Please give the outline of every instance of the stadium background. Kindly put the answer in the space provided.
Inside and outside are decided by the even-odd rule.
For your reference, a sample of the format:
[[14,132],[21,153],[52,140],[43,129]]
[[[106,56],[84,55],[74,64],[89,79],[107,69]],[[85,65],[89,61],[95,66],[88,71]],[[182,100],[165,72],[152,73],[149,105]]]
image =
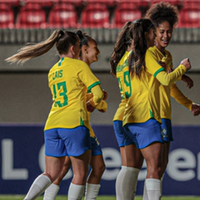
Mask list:
[[[59,59],[54,48],[48,53],[38,58],[33,59],[21,66],[7,64],[4,60],[15,53],[23,45],[28,42],[38,42],[48,37],[56,27],[69,30],[82,29],[97,40],[101,52],[98,63],[93,64],[92,68],[97,77],[101,80],[102,87],[108,91],[108,111],[103,114],[95,111],[92,115],[92,123],[104,151],[107,170],[102,181],[101,194],[114,194],[114,183],[116,175],[120,167],[120,157],[112,127],[112,118],[120,101],[119,91],[117,81],[110,73],[109,59],[118,33],[126,20],[133,20],[144,16],[145,12],[151,4],[160,1],[136,0],[123,0],[119,1],[109,0],[89,0],[85,1],[79,0],[34,0],[26,0],[22,1],[14,0],[0,0],[0,105],[0,157],[1,161],[0,194],[25,194],[33,180],[43,169],[43,159],[41,155],[43,151],[43,126],[48,114],[51,104],[51,97],[47,82],[48,69]],[[199,151],[200,135],[200,116],[194,118],[192,113],[172,99],[172,120],[175,140],[172,144],[169,166],[164,181],[164,195],[200,195],[199,187],[200,173],[200,156]],[[168,0],[177,6],[180,12],[180,21],[174,32],[173,37],[168,49],[172,53],[174,68],[178,65],[183,58],[189,57],[193,68],[187,73],[194,81],[193,89],[188,89],[185,83],[179,81],[177,84],[183,93],[195,102],[200,103],[200,68],[199,63],[200,41],[200,0],[195,0]],[[63,183],[60,193],[64,193],[72,175],[68,175],[68,177]],[[141,194],[144,174],[141,173],[141,178],[138,185],[138,194]]]

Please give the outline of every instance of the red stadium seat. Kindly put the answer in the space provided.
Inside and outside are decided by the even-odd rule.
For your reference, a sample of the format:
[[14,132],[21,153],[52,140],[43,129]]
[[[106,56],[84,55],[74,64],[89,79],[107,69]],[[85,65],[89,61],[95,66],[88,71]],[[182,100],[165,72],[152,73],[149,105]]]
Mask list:
[[54,0],[57,1],[60,3],[69,3],[74,5],[75,6],[80,6],[84,5],[84,0]]
[[11,7],[8,6],[8,5],[1,3],[0,4],[0,28],[10,28],[10,29],[14,28],[14,14],[11,8]]
[[23,0],[22,2],[25,6],[25,4],[34,3],[41,5],[39,6],[45,6],[43,7],[48,6],[52,6],[53,4],[54,3],[60,0]]
[[116,9],[115,11],[114,24],[113,26],[116,28],[120,28],[123,27],[124,24],[128,21],[133,21],[137,19],[142,18],[142,12],[138,6],[137,6],[133,3],[122,3],[124,4],[119,4]]
[[200,28],[200,1],[196,0],[191,0],[189,1],[183,1],[183,8],[180,10],[179,15],[179,23],[178,27],[183,28]]
[[0,0],[0,4],[3,3],[1,4],[5,3],[3,4],[7,3],[5,4],[13,6],[18,6],[20,2],[20,0]]
[[73,27],[73,28],[77,27],[78,21],[78,16],[76,11],[73,5],[71,4],[66,4],[62,3],[64,4],[56,4],[51,10],[49,14],[49,18],[48,27],[51,28],[60,28],[60,27],[64,28]]
[[130,3],[135,5],[135,7],[145,7],[149,6],[150,2],[150,0],[117,0],[118,6],[122,6],[120,5],[126,6],[123,4],[130,4]]
[[110,26],[110,14],[106,6],[106,5],[98,3],[90,3],[92,4],[88,4],[83,10],[81,17],[81,22],[82,27],[87,28],[109,28]]
[[46,28],[46,14],[44,10],[43,10],[39,4],[33,3],[34,4],[30,3],[24,5],[18,14],[17,18],[16,27],[16,28],[20,28],[24,29],[29,28]]
[[87,0],[83,1],[87,4],[94,3],[100,3],[104,4],[108,6],[115,6],[118,0]]
[[[161,0],[164,2],[168,2],[173,5],[180,6],[181,6],[182,2],[181,0]],[[152,0],[151,3],[152,4],[159,3],[162,1],[160,0]]]

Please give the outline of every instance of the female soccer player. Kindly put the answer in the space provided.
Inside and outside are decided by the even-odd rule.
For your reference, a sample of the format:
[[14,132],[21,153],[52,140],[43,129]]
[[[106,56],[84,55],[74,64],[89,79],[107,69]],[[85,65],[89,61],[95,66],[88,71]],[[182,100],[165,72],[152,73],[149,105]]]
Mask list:
[[[191,68],[189,59],[184,59],[176,70],[168,74],[157,61],[156,58],[147,47],[147,41],[153,41],[155,37],[153,25],[149,19],[139,19],[132,24],[130,30],[130,36],[134,42],[133,49],[129,57],[129,64],[130,78],[128,77],[129,73],[127,75],[126,82],[124,83],[131,93],[130,97],[127,100],[123,119],[123,123],[129,136],[134,142],[137,147],[141,151],[142,155],[146,161],[147,167],[147,174],[145,182],[148,198],[150,200],[159,200],[161,195],[160,181],[161,175],[161,153],[163,140],[162,139],[161,130],[160,103],[160,99],[159,88],[161,84],[165,85],[169,85],[175,81],[179,77]],[[134,163],[138,163],[136,159]]]
[[68,200],[79,200],[83,197],[91,154],[91,145],[90,141],[89,124],[86,105],[86,93],[88,89],[93,93],[93,97],[88,103],[95,107],[100,103],[104,96],[98,79],[94,75],[88,65],[84,62],[78,59],[81,50],[80,45],[81,45],[79,37],[74,32],[59,30],[55,30],[48,39],[37,44],[26,46],[20,49],[18,53],[6,59],[6,61],[12,63],[16,62],[23,63],[31,58],[39,56],[47,52],[55,45],[60,56],[60,60],[50,70],[48,76],[49,86],[52,94],[53,102],[52,107],[45,125],[44,131],[45,143],[45,172],[38,176],[33,183],[24,199],[25,200],[34,200],[57,178],[63,168],[66,156],[69,156],[71,161],[74,175],[68,191]]
[[[111,68],[111,73],[118,79],[121,96],[121,101],[113,119],[113,125],[116,137],[120,150],[122,165],[120,172],[118,174],[115,187],[117,200],[124,200],[122,199],[130,200],[134,199],[136,189],[138,174],[143,163],[143,159],[140,151],[136,147],[132,140],[131,141],[125,132],[123,125],[123,115],[126,103],[125,90],[124,85],[124,81],[126,81],[124,78],[124,71],[128,72],[128,64],[127,66],[128,61],[129,53],[130,55],[132,41],[129,34],[130,26],[132,22],[127,22],[124,26],[119,34],[110,60]],[[131,163],[127,164],[126,154],[131,154],[132,156],[136,156],[141,158],[141,162],[135,163]],[[126,96],[129,95],[131,94],[126,94]],[[127,153],[124,152],[127,151]]]
[[[91,148],[92,154],[90,163],[91,169],[91,171],[87,179],[85,194],[85,200],[95,200],[98,195],[98,194],[100,187],[100,183],[102,175],[105,169],[105,164],[103,159],[102,152],[100,145],[97,139],[91,126],[89,126],[91,143]],[[96,41],[85,33],[83,35],[81,30],[78,30],[76,33],[80,39],[82,48],[81,49],[81,54],[80,59],[83,61],[89,66],[94,62],[98,62],[98,56],[100,52],[97,45]],[[55,200],[57,194],[59,190],[59,186],[63,178],[66,174],[71,166],[71,162],[69,157],[66,157],[65,161],[65,165],[61,173],[57,179],[45,190],[44,196],[43,200]],[[107,105],[105,101],[101,101],[101,105],[98,105],[96,108],[100,110],[101,112],[105,112],[107,109]],[[91,94],[90,90],[87,96],[89,101],[91,98]],[[90,119],[90,112],[88,112],[89,117]],[[104,95],[104,100],[106,100],[105,97]]]
[[[95,200],[98,195],[100,187],[100,184],[101,178],[105,169],[105,164],[103,159],[102,152],[100,145],[91,126],[89,128],[91,136],[91,146],[92,154],[90,163],[91,169],[91,171],[87,179],[86,189],[85,194],[85,200]],[[79,36],[80,40],[81,38],[82,49],[80,59],[86,63],[89,67],[93,62],[98,62],[98,56],[100,52],[97,45],[96,41],[91,37],[86,34],[82,34],[80,30],[75,33]],[[107,94],[108,93],[103,90],[104,94],[104,97],[100,104],[95,108],[102,112],[106,112],[107,108],[107,104],[104,100],[108,99],[107,98]],[[90,112],[88,112],[89,120],[90,118]],[[91,99],[90,97],[88,101],[92,100]],[[92,91],[88,91],[89,94]]]
[[[167,72],[168,71],[173,68],[172,61],[172,57],[169,51],[165,50],[171,39],[174,27],[178,22],[178,11],[176,7],[168,3],[161,2],[153,5],[146,13],[146,18],[149,18],[154,24],[156,29],[156,33],[155,46],[151,49],[151,53],[156,57],[157,61],[161,63]],[[195,115],[199,115],[199,105],[194,103],[189,99],[182,94],[182,93],[177,87],[175,83],[172,83],[171,86],[167,86],[161,85],[160,88],[161,115],[163,134],[164,146],[163,144],[162,163],[162,169],[161,174],[163,174],[167,166],[168,161],[168,157],[170,146],[170,142],[173,141],[172,129],[171,120],[171,96],[178,102],[186,107],[192,111]],[[192,80],[188,76],[183,75],[182,80],[186,82],[189,88],[193,86]]]

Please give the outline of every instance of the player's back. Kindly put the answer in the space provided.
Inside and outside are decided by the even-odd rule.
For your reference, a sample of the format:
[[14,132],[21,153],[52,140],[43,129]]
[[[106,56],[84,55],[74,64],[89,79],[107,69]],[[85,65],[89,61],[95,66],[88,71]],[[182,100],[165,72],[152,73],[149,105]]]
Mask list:
[[[83,62],[79,60],[66,57],[61,59],[58,63],[53,66],[49,72],[48,78],[49,80],[49,85],[52,95],[53,102],[51,110],[46,124],[46,128],[62,127],[69,128],[73,128],[82,124],[84,124],[84,121],[88,121],[87,113],[86,108],[86,96],[87,88],[79,76],[84,69],[89,67]],[[87,76],[87,74],[84,75]]]

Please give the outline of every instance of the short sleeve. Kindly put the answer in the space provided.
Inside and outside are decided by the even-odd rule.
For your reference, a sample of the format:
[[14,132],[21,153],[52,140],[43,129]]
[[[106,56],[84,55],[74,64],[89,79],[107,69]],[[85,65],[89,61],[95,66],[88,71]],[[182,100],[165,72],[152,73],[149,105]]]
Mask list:
[[95,86],[100,84],[100,82],[98,78],[93,74],[90,68],[86,63],[82,62],[81,63],[80,62],[81,66],[79,66],[79,70],[80,68],[78,75],[78,76],[83,83],[85,84],[89,91],[90,90]]

